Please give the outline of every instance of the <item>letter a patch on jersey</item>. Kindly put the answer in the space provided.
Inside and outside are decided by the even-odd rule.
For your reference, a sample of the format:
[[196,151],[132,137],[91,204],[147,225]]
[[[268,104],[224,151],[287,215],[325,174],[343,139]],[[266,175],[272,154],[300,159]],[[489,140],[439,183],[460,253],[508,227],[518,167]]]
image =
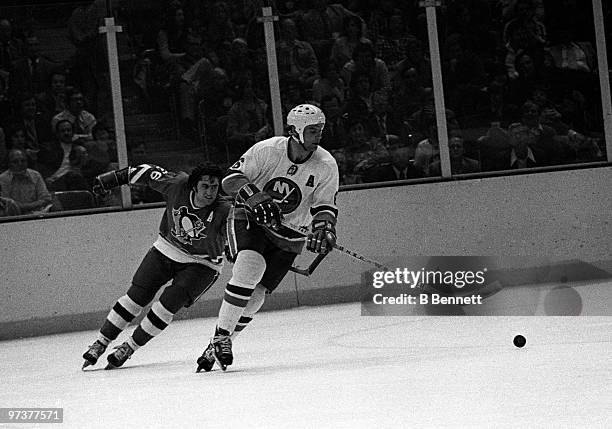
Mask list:
[[310,187],[314,187],[314,176],[312,175],[310,175],[307,182],[305,186]]

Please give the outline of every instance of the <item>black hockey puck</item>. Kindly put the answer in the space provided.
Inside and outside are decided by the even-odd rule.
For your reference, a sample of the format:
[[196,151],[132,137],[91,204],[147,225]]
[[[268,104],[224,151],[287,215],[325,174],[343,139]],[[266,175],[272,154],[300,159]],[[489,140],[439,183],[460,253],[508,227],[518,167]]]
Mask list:
[[526,345],[526,340],[524,336],[520,335],[516,335],[514,338],[513,342],[516,347],[521,348]]

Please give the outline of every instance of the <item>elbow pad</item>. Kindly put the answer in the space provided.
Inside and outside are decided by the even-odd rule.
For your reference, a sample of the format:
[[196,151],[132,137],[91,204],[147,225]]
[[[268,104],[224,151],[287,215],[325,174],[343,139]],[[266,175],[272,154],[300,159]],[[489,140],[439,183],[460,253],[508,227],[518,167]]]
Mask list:
[[94,180],[93,191],[97,194],[103,194],[118,186],[128,184],[129,178],[130,167],[128,167],[118,170],[114,170],[109,172],[98,175]]

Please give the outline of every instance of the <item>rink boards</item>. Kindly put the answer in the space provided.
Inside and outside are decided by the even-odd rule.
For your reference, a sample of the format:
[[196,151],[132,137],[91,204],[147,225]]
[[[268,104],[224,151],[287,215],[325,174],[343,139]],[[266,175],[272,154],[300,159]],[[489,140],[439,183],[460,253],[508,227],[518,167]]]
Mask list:
[[[346,247],[385,263],[401,264],[412,256],[449,255],[481,255],[530,256],[535,265],[570,266],[565,275],[572,274],[571,263],[593,266],[605,273],[609,272],[612,201],[609,197],[609,184],[612,180],[612,167],[423,184],[341,192],[338,197],[340,216],[338,227],[339,241]],[[154,240],[163,209],[138,210],[0,224],[0,232],[3,238],[0,256],[0,293],[3,298],[0,316],[0,339],[6,339],[95,328],[118,296],[124,293],[139,262]],[[290,274],[266,304],[266,309],[277,309],[303,305],[329,304],[359,300],[365,272],[373,267],[334,251],[311,277]],[[224,285],[231,275],[229,264],[217,284],[194,306],[179,315],[184,318],[211,316],[217,312]],[[607,287],[576,287],[580,294],[587,293],[583,301],[601,302],[606,312]],[[307,255],[299,264],[304,265],[311,256]]]

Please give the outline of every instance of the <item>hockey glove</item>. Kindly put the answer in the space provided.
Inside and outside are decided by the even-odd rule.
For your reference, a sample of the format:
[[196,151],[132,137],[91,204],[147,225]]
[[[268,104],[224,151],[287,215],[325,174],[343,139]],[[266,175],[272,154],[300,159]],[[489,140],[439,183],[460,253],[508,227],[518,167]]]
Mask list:
[[244,203],[254,216],[256,223],[270,227],[275,227],[281,223],[282,215],[281,211],[278,205],[268,193],[260,191],[255,185],[249,183],[243,186],[238,192],[238,194]]
[[332,250],[336,242],[336,233],[334,224],[327,220],[314,220],[312,226],[312,232],[307,239],[307,250],[316,253],[327,253]]
[[106,173],[104,173],[95,177],[92,189],[93,193],[98,196],[102,197],[108,194],[110,190],[118,186],[128,183],[129,179],[129,167],[123,169],[111,171]]

